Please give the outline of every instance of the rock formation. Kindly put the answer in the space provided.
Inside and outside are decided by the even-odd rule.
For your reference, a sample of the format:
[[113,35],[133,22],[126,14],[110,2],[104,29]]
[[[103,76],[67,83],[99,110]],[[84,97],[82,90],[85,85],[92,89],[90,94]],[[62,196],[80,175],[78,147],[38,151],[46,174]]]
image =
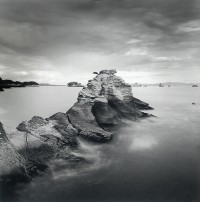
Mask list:
[[22,175],[24,174],[25,160],[18,152],[14,147],[7,137],[6,133],[1,122],[0,123],[0,177],[9,178],[12,176],[17,175]]
[[[144,116],[148,114],[139,111],[139,109],[144,110],[148,109],[152,109],[148,104],[140,100],[133,97],[131,85],[128,84],[123,80],[119,77],[115,75],[117,70],[102,70],[93,80],[89,80],[87,85],[79,94],[77,103],[66,113],[71,117],[72,116],[72,112],[76,111],[76,117],[81,117],[82,120],[85,116],[84,120],[88,123],[92,123],[92,125],[97,125],[97,122],[101,126],[112,126],[117,124],[124,119],[136,119]],[[76,121],[72,120],[72,124]]]
[[108,132],[102,129],[115,126],[123,122],[124,119],[130,119],[135,120],[141,117],[147,116],[149,115],[145,113],[138,110],[141,109],[152,109],[148,104],[140,100],[133,97],[131,85],[128,84],[123,80],[119,77],[115,75],[117,73],[116,70],[101,70],[96,76],[93,80],[89,80],[87,86],[82,89],[78,96],[78,100],[70,110],[66,113],[69,118],[70,122],[79,132],[82,137],[101,142],[107,141],[111,139],[112,133]]
[[0,165],[3,164],[4,166],[0,168],[0,177],[5,174],[6,171],[10,173],[15,170],[20,170],[19,167],[25,167],[26,174],[29,176],[33,176],[39,170],[43,170],[47,168],[50,161],[55,160],[64,159],[70,162],[84,162],[84,159],[74,156],[69,152],[79,148],[79,143],[77,138],[81,137],[91,141],[100,142],[105,142],[111,140],[113,136],[112,128],[121,125],[126,119],[133,120],[137,120],[140,118],[151,116],[150,115],[139,110],[152,109],[147,103],[133,97],[131,86],[119,77],[115,75],[117,70],[103,70],[96,74],[95,78],[89,81],[86,87],[81,90],[78,96],[77,102],[65,113],[59,112],[48,118],[44,119],[37,116],[33,117],[31,120],[22,122],[15,131],[9,134],[9,140],[1,124],[0,126],[1,144],[1,153],[2,157],[0,161]]
[[6,134],[1,123],[0,128],[0,133],[1,137],[0,148],[1,152],[0,165],[0,180],[7,178],[7,172],[9,177],[14,173],[22,177],[26,178],[30,178],[38,174],[38,171],[43,171],[47,169],[49,161],[57,159],[64,159],[69,161],[73,163],[73,161],[79,162],[84,160],[69,153],[78,147],[78,143],[77,139],[78,131],[69,123],[67,115],[63,113],[57,113],[46,120],[40,117],[36,116],[29,121],[25,121],[19,124],[16,131],[15,131],[10,134]]

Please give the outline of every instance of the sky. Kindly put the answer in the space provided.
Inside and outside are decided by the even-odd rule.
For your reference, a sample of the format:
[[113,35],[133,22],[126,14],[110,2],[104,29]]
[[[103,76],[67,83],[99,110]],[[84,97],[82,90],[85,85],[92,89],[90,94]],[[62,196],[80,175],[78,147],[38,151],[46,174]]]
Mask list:
[[0,0],[0,77],[10,79],[23,81],[30,80],[34,80],[40,83],[65,84],[70,81],[77,81],[85,83],[94,76],[91,72],[105,69],[117,69],[117,74],[130,83],[154,83],[171,81],[178,82],[200,82],[200,0]]

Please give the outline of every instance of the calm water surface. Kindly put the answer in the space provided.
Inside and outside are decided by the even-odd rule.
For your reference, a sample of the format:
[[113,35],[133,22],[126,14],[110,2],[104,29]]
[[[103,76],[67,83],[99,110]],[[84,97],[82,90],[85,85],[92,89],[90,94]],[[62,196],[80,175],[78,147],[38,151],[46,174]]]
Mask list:
[[[200,202],[200,92],[199,88],[183,87],[160,88],[156,87],[148,87],[146,88],[133,88],[134,96],[147,102],[156,109],[150,112],[159,118],[151,118],[137,122],[131,122],[117,134],[111,143],[100,145],[93,144],[80,140],[81,146],[84,152],[77,152],[76,155],[85,157],[92,162],[86,168],[69,170],[68,168],[53,172],[51,176],[47,175],[36,178],[22,189],[18,191],[20,202],[31,202],[78,201],[86,201],[91,202],[95,201],[132,202]],[[13,125],[34,115],[39,115],[46,117],[58,111],[66,111],[74,102],[80,89],[61,87],[39,87],[41,88],[13,89],[0,94],[0,119],[8,126]],[[191,105],[194,101],[197,105]]]
[[7,127],[11,129],[16,127],[21,121],[30,119],[36,115],[41,117],[46,118],[57,112],[65,112],[76,102],[78,93],[82,89],[78,87],[76,88],[69,88],[66,86],[51,86],[45,87],[36,87],[18,88],[14,88],[6,90],[0,93],[0,121]]

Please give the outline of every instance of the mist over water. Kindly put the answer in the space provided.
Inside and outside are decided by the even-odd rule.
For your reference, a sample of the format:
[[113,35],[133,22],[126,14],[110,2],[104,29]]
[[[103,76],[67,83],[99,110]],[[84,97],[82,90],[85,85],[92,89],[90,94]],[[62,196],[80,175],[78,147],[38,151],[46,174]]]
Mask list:
[[[78,201],[99,201],[128,202],[132,201],[137,202],[200,202],[200,126],[199,122],[200,118],[200,95],[199,88],[187,87],[173,87],[169,88],[149,87],[133,88],[133,92],[134,96],[149,103],[156,109],[148,112],[157,116],[157,118],[150,118],[142,120],[138,122],[129,122],[127,126],[121,129],[115,135],[112,142],[104,144],[96,144],[80,139],[81,151],[75,151],[76,155],[84,157],[88,160],[88,163],[79,167],[72,169],[68,167],[58,170],[53,170],[54,166],[57,162],[52,162],[52,172],[40,177],[35,178],[31,183],[18,190],[19,198],[19,202],[31,202]],[[29,108],[31,112],[28,116],[39,115],[46,117],[58,111],[66,111],[75,102],[79,89],[75,88],[51,87],[42,87],[38,88],[32,88],[34,92],[29,92],[30,96],[37,94],[38,96],[32,104],[26,101],[26,106],[20,105],[23,96],[28,94],[22,89],[18,89],[14,90],[15,96],[19,95],[21,96],[14,99],[17,105],[10,107],[2,107],[2,98],[0,101],[0,117],[3,123],[7,125],[22,121],[27,117],[25,111]],[[8,114],[16,115],[9,120]],[[10,91],[6,91],[4,95],[0,94],[1,98],[6,95]],[[18,118],[16,113],[19,111],[22,112]],[[12,105],[12,101],[8,101],[6,105]],[[37,91],[42,91],[39,95]],[[193,101],[197,105],[192,105]]]

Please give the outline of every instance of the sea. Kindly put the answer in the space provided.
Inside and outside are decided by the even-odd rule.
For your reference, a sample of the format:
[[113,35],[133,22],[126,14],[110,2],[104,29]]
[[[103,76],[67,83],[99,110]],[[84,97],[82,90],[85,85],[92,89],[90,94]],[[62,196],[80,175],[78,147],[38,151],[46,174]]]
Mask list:
[[[135,122],[128,121],[126,126],[125,126],[115,133],[112,141],[105,144],[95,144],[79,138],[81,151],[75,151],[74,154],[88,160],[88,163],[80,167],[69,168],[69,165],[58,170],[54,170],[50,173],[46,173],[35,178],[28,184],[22,184],[16,187],[10,200],[20,202],[133,202],[200,202],[200,88],[193,88],[190,86],[177,86],[165,87],[149,86],[147,87],[133,87],[133,96],[149,103],[155,110],[145,111],[156,116]],[[78,94],[81,88],[77,87],[55,86],[15,88],[0,92],[0,120],[8,131],[12,131],[21,121],[28,120],[35,115],[46,118],[57,112],[66,112],[76,102]],[[0,189],[0,201],[2,202],[1,193]]]

